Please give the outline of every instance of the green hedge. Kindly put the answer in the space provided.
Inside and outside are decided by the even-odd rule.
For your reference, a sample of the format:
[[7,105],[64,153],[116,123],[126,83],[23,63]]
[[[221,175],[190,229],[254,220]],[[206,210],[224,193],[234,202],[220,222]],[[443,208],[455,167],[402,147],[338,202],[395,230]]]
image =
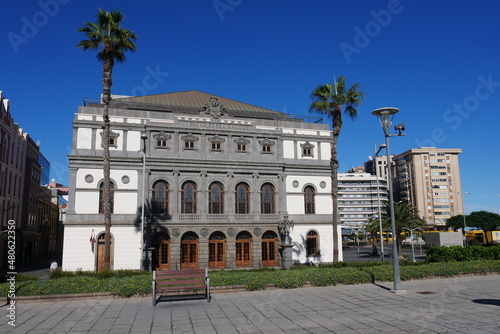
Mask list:
[[[278,288],[296,288],[308,283],[314,286],[324,286],[342,284],[353,284],[368,283],[378,281],[393,281],[393,275],[392,266],[384,262],[372,265],[343,267],[324,267],[304,266],[300,269],[262,270],[223,270],[210,272],[211,286],[221,286],[244,285],[248,291],[265,289],[266,284],[274,283]],[[134,272],[131,276],[125,276],[121,273],[105,278],[101,277],[109,275],[59,274],[63,277],[46,281],[16,281],[16,296],[108,292],[125,297],[136,295],[145,295],[151,292],[151,274]],[[425,263],[417,265],[404,265],[400,266],[401,280],[407,280],[438,276],[447,277],[465,274],[477,274],[500,273],[500,260],[483,260],[476,261],[433,263]],[[0,287],[0,296],[6,296],[10,287],[9,283],[2,283]]]
[[454,246],[444,247],[446,246],[439,247],[435,246],[431,247],[427,250],[427,262],[442,262],[465,261],[471,261],[484,259],[487,260],[500,260],[500,245],[490,247],[478,246],[467,246],[469,247]]

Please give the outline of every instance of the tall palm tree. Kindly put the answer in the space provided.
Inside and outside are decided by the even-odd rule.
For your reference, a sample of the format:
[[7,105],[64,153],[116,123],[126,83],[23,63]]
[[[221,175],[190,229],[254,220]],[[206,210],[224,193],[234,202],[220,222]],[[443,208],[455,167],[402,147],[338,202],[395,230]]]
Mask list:
[[[412,229],[419,228],[423,232],[427,226],[426,222],[421,218],[417,209],[410,204],[406,202],[394,202],[394,213],[396,232],[396,236],[399,257],[403,259],[402,252],[402,241],[401,234],[407,229]],[[391,230],[390,206],[389,203],[384,203],[384,205],[382,208],[382,215],[384,230]],[[394,242],[394,235],[393,240]]]
[[330,161],[331,173],[331,192],[333,208],[332,210],[333,240],[333,262],[339,262],[339,239],[337,231],[339,223],[338,216],[338,170],[339,162],[337,156],[337,143],[343,123],[342,118],[342,109],[344,106],[344,113],[354,120],[358,114],[356,109],[357,105],[361,103],[364,94],[359,88],[359,83],[355,83],[351,88],[347,89],[345,85],[345,77],[342,76],[333,84],[318,85],[316,89],[311,93],[312,102],[309,109],[310,112],[317,112],[332,118],[333,139],[331,147],[331,157]]
[[113,11],[109,12],[99,9],[95,23],[84,22],[84,27],[77,30],[86,34],[87,39],[80,42],[77,46],[84,51],[91,49],[94,50],[100,50],[97,55],[97,59],[103,63],[103,74],[102,79],[103,91],[102,95],[103,111],[103,122],[104,122],[102,139],[103,145],[103,206],[105,233],[104,266],[104,270],[110,270],[110,239],[111,217],[111,196],[110,173],[110,154],[109,150],[110,132],[110,123],[108,111],[108,106],[111,100],[112,72],[115,61],[124,63],[126,51],[135,51],[136,47],[134,42],[138,37],[131,31],[121,27],[121,22],[125,16],[119,11]]

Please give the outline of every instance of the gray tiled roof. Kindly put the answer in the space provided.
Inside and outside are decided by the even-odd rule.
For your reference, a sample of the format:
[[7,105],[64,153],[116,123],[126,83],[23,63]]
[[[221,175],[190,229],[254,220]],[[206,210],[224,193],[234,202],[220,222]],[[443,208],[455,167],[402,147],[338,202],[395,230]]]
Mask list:
[[112,101],[113,104],[117,104],[126,103],[150,105],[166,107],[169,106],[175,109],[186,109],[201,110],[208,103],[210,98],[214,97],[218,98],[220,104],[224,106],[228,112],[243,114],[248,113],[253,114],[257,113],[267,117],[276,117],[280,118],[287,117],[288,115],[280,112],[229,99],[195,90],[186,91],[151,95],[135,97],[117,98]]

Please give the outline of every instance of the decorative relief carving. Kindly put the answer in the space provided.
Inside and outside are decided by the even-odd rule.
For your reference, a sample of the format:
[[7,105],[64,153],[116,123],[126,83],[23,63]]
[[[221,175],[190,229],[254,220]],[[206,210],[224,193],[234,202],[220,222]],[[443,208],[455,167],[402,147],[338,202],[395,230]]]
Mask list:
[[215,97],[210,97],[209,102],[205,104],[202,111],[206,112],[205,113],[205,114],[209,114],[212,118],[217,119],[225,115],[226,109],[224,105],[220,104],[219,99]]

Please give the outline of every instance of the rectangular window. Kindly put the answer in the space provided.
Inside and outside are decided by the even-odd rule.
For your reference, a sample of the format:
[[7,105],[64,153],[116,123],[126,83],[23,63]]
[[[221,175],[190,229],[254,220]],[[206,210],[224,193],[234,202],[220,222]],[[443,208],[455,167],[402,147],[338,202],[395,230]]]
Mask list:
[[185,141],[184,144],[184,149],[189,150],[194,150],[195,148],[195,142],[193,141]]
[[247,147],[246,144],[237,144],[237,152],[245,152],[247,151]]
[[156,142],[156,148],[167,148],[168,146],[168,141],[165,139],[157,139]]
[[272,145],[262,145],[262,153],[272,153],[271,146]]
[[213,151],[221,151],[221,143],[213,142],[211,145],[212,152]]
[[304,148],[303,151],[303,156],[313,156],[312,151],[312,149],[310,148]]

